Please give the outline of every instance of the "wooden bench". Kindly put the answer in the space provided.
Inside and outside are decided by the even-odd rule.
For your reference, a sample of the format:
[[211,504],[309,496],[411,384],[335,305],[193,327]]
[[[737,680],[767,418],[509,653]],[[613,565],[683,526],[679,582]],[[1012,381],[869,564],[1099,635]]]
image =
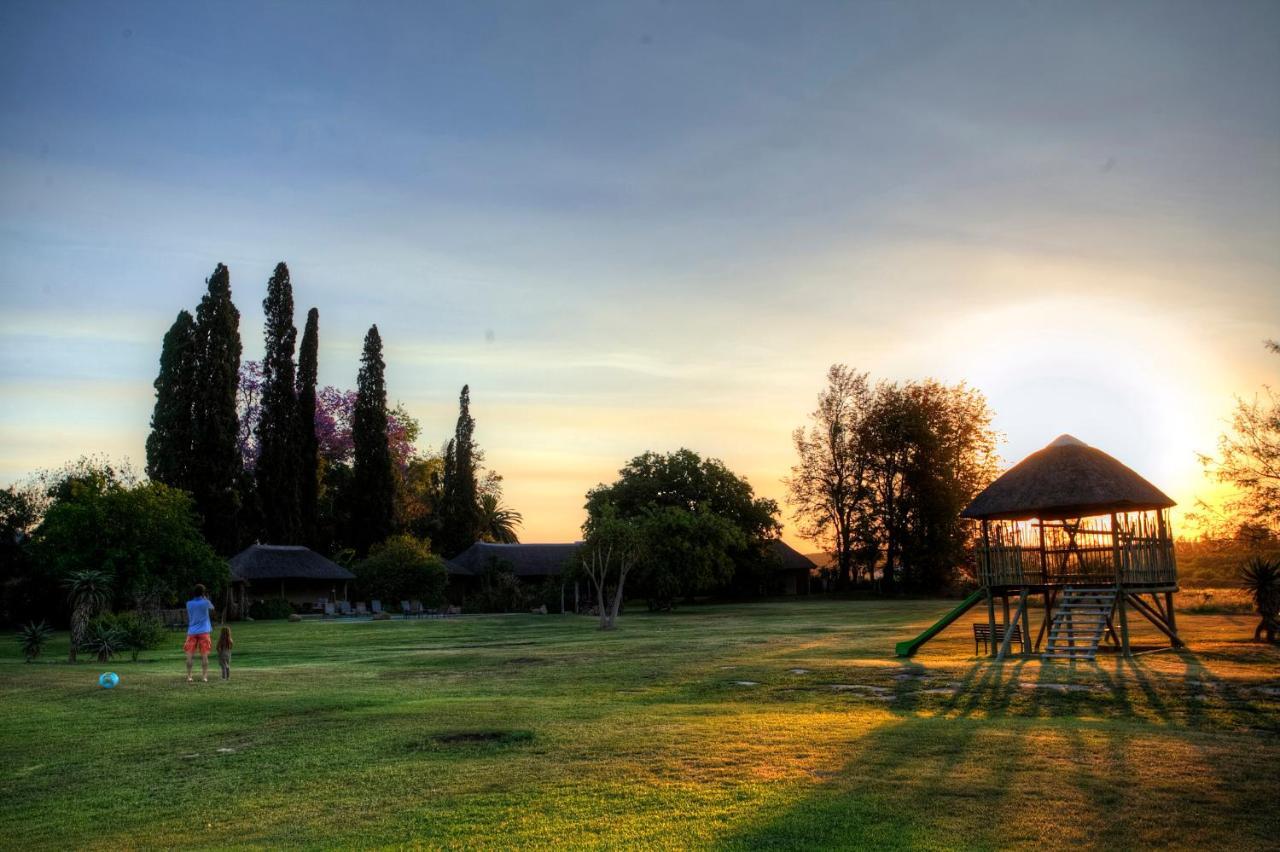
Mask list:
[[[979,643],[983,648],[983,653],[987,655],[990,651],[990,644],[992,639],[990,622],[974,622],[973,627],[975,646],[975,655],[978,655]],[[1012,632],[1012,640],[1018,642],[1024,654],[1026,651],[1026,638],[1021,624],[1016,624]],[[996,641],[1002,641],[1008,626],[1000,622],[995,625],[996,631]]]

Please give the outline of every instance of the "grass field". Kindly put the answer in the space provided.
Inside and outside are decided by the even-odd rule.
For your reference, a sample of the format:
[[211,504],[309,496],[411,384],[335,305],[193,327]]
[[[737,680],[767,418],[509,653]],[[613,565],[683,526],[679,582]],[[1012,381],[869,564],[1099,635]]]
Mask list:
[[1020,846],[1274,848],[1280,835],[1280,651],[1245,642],[1254,624],[1244,615],[1183,615],[1179,621],[1192,650],[1089,664],[991,663],[975,658],[965,623],[951,629],[909,662],[892,658],[893,644],[926,626],[954,603],[801,601],[687,609],[670,615],[625,614],[616,633],[600,634],[586,617],[522,616],[369,623],[258,623],[235,627],[238,649],[232,681],[186,685],[177,648],[110,665],[123,679],[113,692],[95,686],[99,664],[65,665],[66,635],[39,664],[23,664],[13,641],[4,644],[0,693],[0,844],[12,848],[323,845],[776,847],[985,848]]

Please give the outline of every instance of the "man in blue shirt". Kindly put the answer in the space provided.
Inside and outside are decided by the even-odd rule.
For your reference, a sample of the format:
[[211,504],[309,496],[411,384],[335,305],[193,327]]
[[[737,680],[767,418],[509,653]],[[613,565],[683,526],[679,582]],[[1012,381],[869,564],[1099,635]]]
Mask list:
[[206,595],[203,584],[197,584],[195,588],[195,597],[186,604],[189,623],[188,633],[184,648],[186,656],[187,682],[193,682],[192,671],[194,653],[199,652],[201,656],[202,676],[203,681],[208,683],[208,656],[211,650],[211,617],[214,607]]

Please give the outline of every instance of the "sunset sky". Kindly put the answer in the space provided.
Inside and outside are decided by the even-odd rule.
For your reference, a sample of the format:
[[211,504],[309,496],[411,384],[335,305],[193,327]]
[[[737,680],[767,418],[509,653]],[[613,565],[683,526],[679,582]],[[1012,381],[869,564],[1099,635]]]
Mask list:
[[322,4],[9,3],[0,5],[0,484],[89,452],[129,458],[141,469],[162,335],[180,308],[193,309],[216,262],[229,264],[247,358],[262,354],[261,301],[275,262],[291,266],[300,327],[308,306],[321,311],[321,383],[354,388],[362,334],[376,322],[385,341],[389,392],[421,420],[429,446],[451,433],[459,386],[471,383],[478,440],[525,520],[524,541],[576,538],[585,492],[642,450],[687,447],[722,459],[764,494],[780,498],[793,455],[789,433],[806,420],[830,363],[845,362],[880,378],[966,380],[989,397],[1010,463],[1066,431],[1122,459],[1185,505],[1208,492],[1194,454],[1212,449],[1236,394],[1280,381],[1280,361],[1260,344],[1280,334],[1280,3],[592,3]]

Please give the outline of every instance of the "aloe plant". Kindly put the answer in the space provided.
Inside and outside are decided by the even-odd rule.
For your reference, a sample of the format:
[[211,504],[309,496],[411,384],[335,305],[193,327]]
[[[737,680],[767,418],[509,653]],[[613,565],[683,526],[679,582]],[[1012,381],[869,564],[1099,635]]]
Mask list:
[[1278,629],[1280,631],[1280,560],[1269,560],[1254,556],[1241,569],[1242,584],[1253,598],[1260,620],[1254,636],[1255,641],[1259,641],[1265,631],[1267,643],[1275,643]]
[[26,661],[31,662],[39,656],[53,631],[43,619],[40,623],[30,622],[20,628],[17,634],[19,643]]
[[87,624],[80,647],[84,650],[95,654],[99,662],[108,662],[112,656],[126,648],[127,638],[125,631],[120,628],[113,617],[107,614],[96,618]]

